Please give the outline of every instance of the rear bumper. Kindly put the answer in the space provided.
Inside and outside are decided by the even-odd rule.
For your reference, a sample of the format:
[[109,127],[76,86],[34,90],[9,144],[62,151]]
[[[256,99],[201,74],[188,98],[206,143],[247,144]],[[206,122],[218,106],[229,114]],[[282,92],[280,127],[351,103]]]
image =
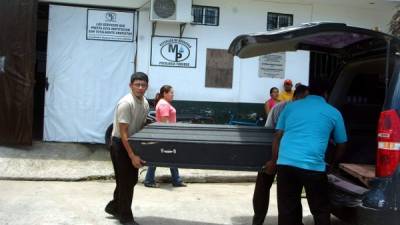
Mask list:
[[399,225],[400,217],[400,211],[388,210],[379,210],[365,207],[361,205],[354,206],[332,205],[332,214],[342,220],[355,225]]
[[[400,225],[400,210],[388,207],[378,209],[370,207],[366,207],[363,203],[363,201],[372,191],[356,185],[333,175],[330,175],[330,187],[332,214],[340,219],[353,225]],[[382,196],[371,195],[378,201]]]

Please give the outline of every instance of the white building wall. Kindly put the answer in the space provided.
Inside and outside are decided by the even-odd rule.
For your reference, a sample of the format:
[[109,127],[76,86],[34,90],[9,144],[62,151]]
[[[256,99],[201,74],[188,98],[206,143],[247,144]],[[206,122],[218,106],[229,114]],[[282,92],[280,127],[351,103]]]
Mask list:
[[[231,40],[240,34],[263,31],[266,29],[267,12],[273,12],[293,14],[294,24],[313,21],[327,21],[342,22],[352,25],[371,29],[376,27],[382,31],[387,32],[389,22],[395,10],[394,3],[376,1],[373,5],[367,0],[348,1],[344,0],[284,0],[280,1],[258,0],[193,0],[193,4],[220,7],[219,26],[208,26],[187,24],[183,36],[188,37],[198,38],[197,59],[197,68],[178,68],[150,66],[151,36],[152,24],[149,18],[149,7],[148,0],[122,0],[118,1],[106,0],[39,0],[44,2],[48,2],[119,7],[136,8],[140,11],[137,62],[137,70],[147,72],[150,76],[150,86],[147,96],[152,99],[163,84],[171,84],[175,89],[177,100],[263,103],[268,97],[268,90],[274,86],[281,87],[283,79],[258,78],[258,58],[248,59],[234,59],[233,82],[232,89],[220,88],[205,88],[206,48],[228,49]],[[307,52],[286,53],[286,64],[285,77],[297,82],[308,83],[309,56]],[[157,23],[156,35],[173,36],[179,36],[179,26],[175,24]]]
[[313,4],[313,15],[312,19],[315,21],[325,21],[340,22],[345,23],[348,25],[362,27],[368,29],[373,29],[378,28],[380,31],[387,32],[389,27],[388,25],[391,19],[395,12],[395,7],[375,7],[371,5],[366,4],[362,6],[337,4]]
[[[138,70],[149,73],[151,81],[147,97],[152,98],[163,84],[171,84],[175,89],[175,100],[234,102],[242,102],[261,103],[266,100],[269,89],[273,86],[282,86],[283,79],[258,78],[258,58],[242,60],[235,58],[234,62],[233,83],[232,89],[220,88],[205,88],[206,48],[228,49],[230,43],[238,34],[257,32],[266,30],[267,12],[273,12],[294,14],[294,24],[311,21],[312,4],[286,4],[256,1],[248,2],[241,0],[229,0],[211,1],[199,0],[192,3],[199,5],[215,6],[220,8],[220,17],[219,26],[187,25],[183,36],[188,37],[198,38],[197,59],[197,68],[178,68],[150,66],[150,54],[151,32],[152,25],[149,19],[149,10],[140,10],[139,26],[138,57]],[[285,72],[287,78],[292,79],[296,82],[308,83],[308,53],[287,53],[286,65],[288,65]],[[174,36],[179,36],[179,28],[178,24],[158,23],[155,35]]]
[[[262,78],[258,77],[258,58],[246,59],[235,58],[234,64],[232,89],[220,88],[205,88],[206,48],[212,48],[227,49],[233,38],[240,34],[263,31],[266,29],[267,12],[273,12],[293,14],[294,25],[312,21],[327,21],[342,22],[352,25],[371,29],[376,27],[380,30],[387,31],[387,25],[394,12],[394,8],[388,7],[378,7],[359,0],[360,4],[348,4],[338,1],[298,1],[299,3],[283,3],[255,0],[246,1],[242,0],[194,0],[192,4],[220,7],[220,17],[219,26],[187,25],[183,36],[198,38],[197,61],[197,68],[177,68],[150,66],[151,23],[148,10],[141,10],[140,14],[138,65],[138,70],[147,72],[150,76],[151,84],[147,97],[152,98],[163,84],[171,84],[175,89],[177,100],[236,102],[263,103],[268,97],[268,90],[274,86],[281,88],[283,79]],[[296,82],[308,83],[309,59],[309,52],[288,52],[286,56],[286,62],[285,79],[291,79]],[[178,36],[180,31],[177,24],[157,23],[156,35]]]
[[142,7],[148,0],[39,0],[39,2],[46,2],[64,4],[71,4],[78,5],[91,6],[89,5],[97,6],[112,7],[129,8],[131,9],[138,8]]

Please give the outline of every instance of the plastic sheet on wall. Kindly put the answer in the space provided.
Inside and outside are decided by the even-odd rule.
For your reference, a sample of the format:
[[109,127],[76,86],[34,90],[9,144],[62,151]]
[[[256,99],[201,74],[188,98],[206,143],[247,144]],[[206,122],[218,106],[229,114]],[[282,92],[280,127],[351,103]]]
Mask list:
[[[89,8],[57,5],[49,5],[49,24],[46,75],[48,79],[48,87],[45,94],[45,110],[43,139],[46,141],[71,142],[104,143],[106,129],[112,123],[115,105],[121,97],[129,93],[129,85],[130,77],[134,70],[134,54],[137,43],[108,40],[88,40],[86,26]],[[101,10],[101,11],[113,13],[117,11],[110,10]],[[120,14],[116,14],[116,21],[119,22]],[[99,17],[100,21],[107,18]],[[131,10],[130,15],[136,15]]]
[[6,0],[0,2],[0,94],[0,144],[32,144],[33,103],[34,74],[35,58],[37,0]]

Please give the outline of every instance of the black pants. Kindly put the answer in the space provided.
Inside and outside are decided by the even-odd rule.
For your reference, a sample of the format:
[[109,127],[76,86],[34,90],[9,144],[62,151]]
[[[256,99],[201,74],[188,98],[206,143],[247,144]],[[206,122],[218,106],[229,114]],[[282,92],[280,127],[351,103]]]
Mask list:
[[289,166],[278,166],[277,173],[278,211],[278,225],[302,225],[302,216],[301,193],[304,186],[305,189],[308,203],[313,216],[315,225],[330,225],[330,204],[328,192],[328,180],[325,172],[311,171]]
[[128,222],[133,220],[133,216],[131,208],[132,202],[133,197],[134,187],[137,183],[138,179],[138,169],[133,166],[131,160],[128,155],[120,139],[113,137],[112,140],[111,157],[115,174],[116,186],[114,191],[113,200],[108,203],[107,207],[116,213],[119,217],[120,222],[123,223]]
[[260,171],[257,175],[257,176],[254,193],[253,198],[253,207],[254,213],[252,225],[262,225],[265,219],[266,215],[268,211],[270,194],[270,189],[274,181],[275,175],[269,175],[265,173],[261,172]]

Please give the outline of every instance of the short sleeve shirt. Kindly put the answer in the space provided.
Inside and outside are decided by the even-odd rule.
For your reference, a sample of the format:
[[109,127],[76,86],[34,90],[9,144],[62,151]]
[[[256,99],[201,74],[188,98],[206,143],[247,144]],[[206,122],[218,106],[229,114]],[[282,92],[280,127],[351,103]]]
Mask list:
[[279,101],[291,101],[293,98],[294,91],[293,93],[293,91],[287,92],[284,90],[280,92],[278,97]]
[[272,129],[276,127],[276,124],[278,120],[279,116],[285,107],[288,102],[281,102],[277,104],[271,109],[271,110],[268,115],[267,118],[265,125],[266,128],[270,128]]
[[127,95],[120,99],[115,109],[112,136],[121,138],[120,134],[119,123],[123,123],[128,124],[128,136],[130,136],[142,129],[145,124],[148,112],[149,112],[149,106],[148,101],[144,97],[141,99],[134,97],[132,93],[127,94]]
[[336,143],[343,143],[347,141],[347,137],[343,119],[341,114],[337,109],[325,102],[323,98],[318,96],[310,95],[304,99],[298,100],[287,105],[279,117],[276,129],[283,131],[283,136],[280,144],[277,164],[292,166],[308,170],[319,171],[325,171],[326,166],[325,161],[325,153],[331,136]]
[[157,122],[161,122],[161,118],[163,117],[167,117],[169,123],[176,123],[176,109],[167,101],[163,99],[160,99],[156,106],[156,120]]

